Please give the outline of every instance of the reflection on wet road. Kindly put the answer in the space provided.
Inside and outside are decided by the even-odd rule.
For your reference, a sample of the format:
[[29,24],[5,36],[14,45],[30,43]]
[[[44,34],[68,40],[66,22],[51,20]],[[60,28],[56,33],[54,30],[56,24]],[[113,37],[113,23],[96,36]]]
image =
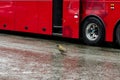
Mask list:
[[[34,38],[17,36],[4,34],[1,34],[0,37],[0,80],[120,80],[120,50],[118,49],[109,48],[93,47],[79,44],[67,43],[61,41],[61,42],[53,40],[39,39]],[[67,54],[66,52],[67,56],[62,56],[64,55],[59,54],[59,52],[56,48],[56,44],[57,44],[60,43],[65,47],[66,47],[68,51]]]

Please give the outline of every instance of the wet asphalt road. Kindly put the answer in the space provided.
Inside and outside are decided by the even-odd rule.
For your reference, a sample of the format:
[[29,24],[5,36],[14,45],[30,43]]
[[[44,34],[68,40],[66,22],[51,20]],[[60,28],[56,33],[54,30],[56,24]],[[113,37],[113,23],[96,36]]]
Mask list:
[[[120,49],[116,49],[104,47],[105,48],[100,47],[96,47],[88,46],[80,44],[76,44],[72,43],[59,41],[55,40],[49,40],[41,38],[35,38],[16,35],[0,34],[0,80],[120,80]],[[67,48],[67,56],[64,56],[60,54],[56,47],[56,44],[62,44],[63,46]]]

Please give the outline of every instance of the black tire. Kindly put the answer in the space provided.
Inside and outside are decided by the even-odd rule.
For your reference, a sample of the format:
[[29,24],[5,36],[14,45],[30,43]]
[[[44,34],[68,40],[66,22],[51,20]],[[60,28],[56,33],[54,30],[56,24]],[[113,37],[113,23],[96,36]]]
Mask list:
[[104,41],[104,38],[105,34],[104,36],[105,32],[104,25],[102,23],[98,18],[94,17],[90,17],[88,18],[84,21],[84,22],[82,26],[82,38],[85,44],[90,45],[98,45]]
[[120,45],[120,23],[117,27],[115,35],[116,37],[116,43],[119,47]]

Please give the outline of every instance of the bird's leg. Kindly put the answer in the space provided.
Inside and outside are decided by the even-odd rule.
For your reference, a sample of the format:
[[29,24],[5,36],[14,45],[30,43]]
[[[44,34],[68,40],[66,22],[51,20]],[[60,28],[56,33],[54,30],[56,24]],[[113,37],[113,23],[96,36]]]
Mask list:
[[63,55],[67,55],[62,52],[61,53]]

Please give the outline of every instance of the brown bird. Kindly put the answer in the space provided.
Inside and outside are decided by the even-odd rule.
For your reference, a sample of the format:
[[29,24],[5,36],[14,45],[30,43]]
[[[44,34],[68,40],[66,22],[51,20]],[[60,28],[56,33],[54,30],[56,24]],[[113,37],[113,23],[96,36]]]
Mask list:
[[59,44],[58,43],[57,48],[60,52],[60,54],[65,55],[67,54],[63,54],[67,52],[67,49],[61,45]]

